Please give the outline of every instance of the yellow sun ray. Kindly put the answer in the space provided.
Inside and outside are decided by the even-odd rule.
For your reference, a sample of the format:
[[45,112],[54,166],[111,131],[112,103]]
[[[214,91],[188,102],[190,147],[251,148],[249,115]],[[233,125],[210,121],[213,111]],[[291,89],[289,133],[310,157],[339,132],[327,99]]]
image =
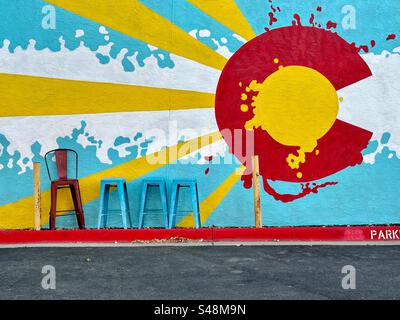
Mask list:
[[147,87],[126,85],[47,78],[7,74],[0,74],[0,116],[4,117],[11,116],[27,116],[104,113],[142,111],[156,111],[201,108],[214,108],[214,94],[190,91]]
[[226,63],[226,59],[207,46],[193,38],[189,34],[158,14],[136,0],[62,0],[47,0],[47,2],[84,17],[117,31],[157,47],[211,67],[221,70]]
[[[80,185],[82,196],[82,200],[84,204],[94,200],[99,197],[99,185],[101,179],[112,177],[122,177],[126,178],[127,182],[137,179],[148,173],[158,169],[168,164],[173,163],[185,156],[205,146],[216,142],[223,138],[219,132],[215,132],[199,137],[195,138],[171,147],[166,148],[158,152],[125,163],[80,179]],[[33,228],[34,223],[33,212],[33,195],[17,201],[0,207],[0,229],[28,229]],[[48,224],[48,214],[50,206],[50,191],[42,192],[42,225]],[[71,208],[69,197],[61,197],[60,208]]]
[[[203,225],[221,202],[227,195],[236,183],[241,177],[244,171],[244,166],[242,166],[233,173],[219,186],[203,201],[201,202],[200,207],[201,221],[202,225]],[[194,226],[193,212],[186,216],[179,222],[178,227],[189,228]]]
[[236,33],[241,36],[246,40],[250,40],[256,37],[256,35],[254,31],[242,13],[237,5],[234,0],[187,0],[201,10]]

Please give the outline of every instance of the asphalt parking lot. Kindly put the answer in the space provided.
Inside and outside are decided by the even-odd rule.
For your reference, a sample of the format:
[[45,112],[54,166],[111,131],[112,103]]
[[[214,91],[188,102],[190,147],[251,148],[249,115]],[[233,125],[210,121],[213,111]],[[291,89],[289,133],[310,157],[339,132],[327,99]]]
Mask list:
[[[0,249],[0,299],[400,299],[400,246],[144,246],[136,247],[6,248]],[[342,273],[343,266],[354,266],[356,289],[343,289],[342,280],[347,274]],[[44,266],[54,267],[55,275],[55,289],[44,289],[42,285],[43,278],[50,274]]]

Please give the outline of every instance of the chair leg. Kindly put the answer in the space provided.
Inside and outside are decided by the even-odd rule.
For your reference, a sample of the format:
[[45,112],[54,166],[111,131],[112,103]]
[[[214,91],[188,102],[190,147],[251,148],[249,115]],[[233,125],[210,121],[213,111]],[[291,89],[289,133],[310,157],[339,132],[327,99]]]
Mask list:
[[139,223],[138,228],[141,229],[143,228],[144,222],[144,215],[146,203],[147,193],[148,189],[148,185],[145,183],[143,183],[142,188],[140,203],[139,218]]
[[194,183],[191,187],[192,200],[193,206],[193,211],[194,215],[195,223],[196,228],[201,228],[201,224],[200,211],[199,205],[198,188],[197,183]]
[[78,225],[79,225],[79,221],[78,216],[79,209],[78,200],[76,194],[77,193],[76,186],[74,183],[73,185],[69,185],[69,187],[73,202],[74,206],[74,208],[77,218]]
[[107,184],[106,183],[105,188],[104,202],[103,213],[103,227],[106,228],[108,221],[108,216],[109,202],[110,192],[111,186]]
[[169,225],[169,229],[172,229],[174,226],[175,228],[176,218],[176,214],[177,206],[179,191],[179,185],[173,184],[171,197],[170,214]]
[[85,229],[85,223],[83,209],[80,191],[79,182],[77,181],[78,182],[74,183],[71,189],[72,197],[74,202],[75,208],[79,229]]
[[107,225],[108,212],[109,194],[110,185],[106,184],[102,182],[101,184],[100,191],[100,203],[99,210],[98,225],[98,229],[100,229],[103,225],[104,229]]
[[118,184],[117,188],[118,190],[119,201],[120,203],[122,220],[124,229],[127,229],[127,209],[126,204],[125,193],[123,184]]
[[128,192],[127,188],[127,184],[125,182],[124,184],[124,189],[126,204],[128,219],[130,229],[131,228],[133,227],[132,222],[130,207],[129,202]]
[[168,215],[167,196],[166,183],[161,183],[160,186],[160,192],[161,200],[163,215],[163,220],[165,228],[167,229],[169,228]]
[[51,206],[49,220],[49,224],[50,230],[55,230],[56,228],[57,201],[57,185],[52,183],[51,186]]
[[100,187],[100,200],[99,205],[98,222],[98,229],[100,229],[102,224],[102,220],[104,215],[104,200],[105,186],[103,182],[101,182]]

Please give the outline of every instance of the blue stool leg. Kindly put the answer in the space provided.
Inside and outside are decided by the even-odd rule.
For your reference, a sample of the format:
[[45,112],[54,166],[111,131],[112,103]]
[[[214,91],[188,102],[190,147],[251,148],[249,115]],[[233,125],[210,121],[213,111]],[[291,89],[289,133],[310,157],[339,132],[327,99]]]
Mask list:
[[201,226],[201,223],[199,210],[199,206],[197,189],[197,185],[196,183],[192,183],[190,184],[192,203],[193,211],[195,223],[195,227],[198,228],[202,227]]
[[142,185],[141,199],[140,202],[139,219],[139,223],[138,228],[141,229],[143,228],[144,222],[144,214],[146,202],[147,194],[147,190],[148,186],[147,183],[144,182]]
[[109,199],[110,190],[111,186],[107,184],[106,183],[104,189],[105,187],[104,203],[103,214],[104,212],[103,219],[103,227],[105,228],[107,225],[108,217]]
[[168,217],[168,211],[167,200],[167,196],[166,183],[164,182],[160,184],[160,192],[161,200],[163,215],[163,220],[165,228],[169,228]]
[[127,188],[127,184],[125,182],[124,184],[124,191],[126,204],[127,212],[128,217],[129,227],[132,228],[132,221],[130,208],[129,204],[129,200]]
[[105,186],[103,182],[101,182],[100,187],[100,201],[99,205],[98,222],[98,229],[102,228],[101,227],[101,224],[104,213],[103,211],[104,209],[104,198]]
[[198,185],[196,182],[195,186],[196,190],[197,209],[198,215],[197,214],[198,220],[198,225],[200,229],[202,227],[201,218],[200,206],[199,201]]
[[170,210],[169,229],[172,229],[174,226],[175,228],[176,218],[177,205],[178,199],[179,189],[179,185],[174,183],[173,182],[172,188],[171,201]]
[[118,183],[117,187],[118,191],[120,205],[121,209],[121,213],[123,225],[124,229],[127,229],[127,212],[126,201],[125,196],[124,187],[123,183]]
[[98,229],[102,228],[101,227],[105,228],[107,224],[108,213],[109,193],[110,186],[106,183],[102,183],[101,186],[100,208],[99,210]]

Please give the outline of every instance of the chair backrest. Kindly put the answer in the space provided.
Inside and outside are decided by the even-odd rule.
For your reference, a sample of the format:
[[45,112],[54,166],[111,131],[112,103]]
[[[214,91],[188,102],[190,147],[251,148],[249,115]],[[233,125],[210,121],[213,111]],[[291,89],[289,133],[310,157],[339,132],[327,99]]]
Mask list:
[[50,151],[46,153],[45,157],[45,161],[48,174],[51,181],[63,180],[72,179],[77,179],[78,175],[78,156],[77,152],[71,149],[56,149]]

